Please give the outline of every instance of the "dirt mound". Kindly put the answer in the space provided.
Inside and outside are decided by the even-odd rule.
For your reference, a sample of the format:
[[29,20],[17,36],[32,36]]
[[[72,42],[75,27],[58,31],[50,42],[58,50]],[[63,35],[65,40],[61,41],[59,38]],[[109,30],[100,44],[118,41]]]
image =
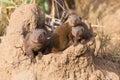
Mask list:
[[[39,22],[40,21],[42,21],[40,17],[36,17],[36,14],[33,13],[39,12],[40,9],[35,5],[31,4],[28,5],[22,5],[17,9],[15,11],[12,15],[10,21],[9,25],[7,28],[7,34],[4,36],[3,37],[0,46],[0,80],[119,80],[120,78],[120,73],[119,68],[120,70],[120,64],[107,60],[100,58],[95,57],[93,56],[95,45],[94,47],[94,42],[93,44],[84,46],[79,44],[79,45],[75,47],[71,46],[64,51],[63,52],[53,53],[48,54],[43,56],[41,60],[36,60],[38,61],[34,64],[31,64],[30,59],[23,55],[24,50],[23,46],[23,42],[24,36],[22,33],[29,31],[35,28]],[[92,42],[88,42],[88,44],[90,43]],[[29,29],[28,27],[29,24]]]

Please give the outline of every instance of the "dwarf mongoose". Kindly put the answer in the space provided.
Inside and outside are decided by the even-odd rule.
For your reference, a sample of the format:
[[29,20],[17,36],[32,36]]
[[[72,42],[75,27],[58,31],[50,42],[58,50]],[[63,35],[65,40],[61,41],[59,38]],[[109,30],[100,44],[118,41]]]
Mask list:
[[78,44],[79,42],[83,44],[85,44],[87,40],[88,42],[94,35],[94,33],[90,27],[89,29],[90,25],[88,25],[84,22],[81,22],[81,23],[74,27],[72,27],[72,34],[74,38],[74,43],[75,45],[74,46]]
[[35,62],[35,56],[37,55],[41,55],[43,52],[46,45],[47,38],[47,34],[45,30],[43,29],[36,29],[26,35],[24,42],[25,50],[25,55],[29,56],[31,58],[31,62]]

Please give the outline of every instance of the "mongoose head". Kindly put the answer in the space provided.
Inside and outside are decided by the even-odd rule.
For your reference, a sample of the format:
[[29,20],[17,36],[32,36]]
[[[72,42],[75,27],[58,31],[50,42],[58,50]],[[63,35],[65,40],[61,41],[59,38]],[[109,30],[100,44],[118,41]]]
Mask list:
[[77,39],[81,39],[84,34],[84,28],[81,26],[75,26],[77,27],[72,27],[72,34],[73,36],[79,38]]
[[47,32],[43,29],[37,29],[33,30],[33,31],[30,37],[30,40],[35,43],[41,43],[46,41],[47,39]]
[[69,15],[68,16],[67,22],[68,22],[70,26],[74,26],[73,27],[77,25],[81,22],[82,18],[77,14],[76,13],[72,13]]

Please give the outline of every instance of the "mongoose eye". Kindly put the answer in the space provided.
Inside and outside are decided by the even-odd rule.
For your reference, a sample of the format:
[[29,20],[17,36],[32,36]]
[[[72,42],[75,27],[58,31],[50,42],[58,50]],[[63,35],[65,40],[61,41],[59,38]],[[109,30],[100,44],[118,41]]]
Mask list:
[[44,37],[44,35],[42,34],[39,35],[39,40],[42,40]]
[[81,28],[82,33],[84,30],[84,28]]
[[42,41],[46,39],[46,32],[43,32],[43,33],[39,35],[39,40]]

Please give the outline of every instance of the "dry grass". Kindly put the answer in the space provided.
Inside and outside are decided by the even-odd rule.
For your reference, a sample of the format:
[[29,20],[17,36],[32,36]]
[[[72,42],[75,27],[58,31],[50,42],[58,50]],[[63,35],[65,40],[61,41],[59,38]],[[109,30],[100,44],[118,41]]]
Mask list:
[[120,44],[119,43],[116,45],[111,44],[115,42],[112,40],[116,40],[120,39],[117,37],[113,37],[109,34],[106,35],[104,32],[103,27],[105,27],[100,20],[97,20],[97,24],[96,25],[92,25],[93,28],[97,34],[97,35],[98,38],[95,40],[100,42],[100,45],[95,44],[97,45],[95,46],[99,46],[99,48],[97,52],[97,55],[101,54],[100,55],[100,57],[106,57],[104,58],[114,61],[118,61],[116,62],[120,61]]
[[[36,0],[0,0],[0,35],[1,37],[4,33],[5,35],[6,29],[7,25],[8,26],[11,13],[18,7],[21,5],[19,4],[27,4],[32,3]],[[39,2],[38,3],[40,7],[42,7],[44,3],[44,1],[43,0],[39,0]]]

